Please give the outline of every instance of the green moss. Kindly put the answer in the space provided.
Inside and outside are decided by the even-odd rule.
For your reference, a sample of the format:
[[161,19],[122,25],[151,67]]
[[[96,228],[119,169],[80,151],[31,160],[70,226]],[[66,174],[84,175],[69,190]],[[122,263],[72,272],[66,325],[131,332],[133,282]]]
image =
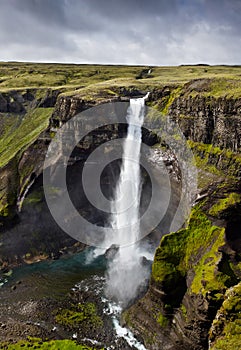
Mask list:
[[[56,132],[52,131],[51,131],[49,134],[52,140],[55,136],[56,134]],[[57,119],[56,117],[55,119]]]
[[4,343],[0,344],[1,349],[6,350],[10,350],[31,349],[38,349],[45,350],[49,349],[54,350],[68,350],[72,349],[81,350],[94,350],[94,349],[87,346],[82,345],[78,345],[75,341],[69,340],[60,340],[42,341],[41,339],[37,338],[30,338],[26,341],[22,340],[17,343],[11,344]]
[[[229,276],[221,272],[216,272],[217,264],[221,257],[221,253],[218,253],[218,249],[225,244],[225,229],[216,228],[216,229],[212,231],[213,238],[214,242],[205,254],[204,253],[196,266],[194,266],[195,275],[191,287],[191,291],[194,293],[198,293],[202,292],[204,295],[208,291],[218,291],[224,289],[229,278]],[[208,264],[204,262],[209,261]]]
[[201,293],[205,295],[208,291],[218,291],[223,288],[227,288],[230,276],[224,272],[217,272],[217,265],[221,257],[219,250],[220,247],[225,244],[225,229],[220,227],[214,226],[201,209],[199,205],[192,209],[188,227],[177,232],[169,234],[163,237],[159,248],[157,249],[152,270],[152,278],[156,283],[161,284],[164,290],[171,290],[174,285],[178,286],[179,281],[186,276],[188,271],[193,270],[194,274],[194,278],[189,288],[190,292],[195,293]]
[[241,277],[241,262],[234,264],[230,263],[230,266],[232,270],[236,275]]
[[181,303],[180,309],[185,320],[187,319],[187,311],[186,307],[182,304]]
[[167,114],[168,114],[168,110],[171,105],[175,99],[179,96],[182,90],[182,86],[179,86],[179,87],[173,90],[167,100],[165,104],[165,106],[161,111],[164,115]]
[[240,301],[241,297],[241,282],[235,286],[230,288],[225,295],[225,299],[212,325],[210,333],[210,337],[212,344],[209,350],[239,350],[241,347],[241,305]]
[[10,208],[9,210],[9,204],[4,204],[6,205],[0,205],[0,216],[5,217],[7,217],[8,216],[10,211],[9,212]]
[[[152,67],[152,71],[151,75],[142,76],[143,70],[149,69],[149,67],[141,66],[105,65],[90,65],[34,63],[0,62],[0,91],[18,90],[25,91],[29,89],[33,92],[36,98],[42,97],[46,94],[46,89],[51,88],[67,92],[74,93],[77,89],[81,95],[81,90],[91,85],[107,82],[107,87],[113,85],[121,87],[132,86],[140,88],[147,88],[165,86],[181,86],[185,83],[195,79],[203,79],[208,80],[203,89],[194,89],[185,93],[194,96],[198,95],[209,96],[217,96],[240,97],[241,91],[241,67],[223,66],[202,66]],[[172,101],[167,99],[164,103],[167,104],[166,112]],[[145,78],[137,80],[136,77],[141,76]]]
[[191,148],[194,154],[195,158],[195,164],[199,170],[199,187],[203,188],[202,187],[211,182],[210,177],[216,180],[226,177],[232,179],[239,175],[241,171],[241,157],[239,153],[235,153],[228,149],[221,149],[210,144],[199,143],[194,141],[188,140],[188,144]]
[[226,210],[230,207],[235,205],[241,202],[241,197],[239,194],[235,193],[231,193],[226,197],[224,198],[219,200],[216,204],[213,205],[209,211],[209,214],[213,216],[218,217],[220,213],[224,212]]
[[241,95],[241,85],[240,87],[241,79],[235,78],[236,79],[229,78],[231,79],[223,78],[217,78],[212,80],[209,89],[209,91],[203,93],[204,96],[213,96],[217,98],[222,97],[226,97],[239,98]]
[[92,303],[79,304],[77,306],[73,305],[71,309],[63,309],[59,311],[55,317],[56,322],[65,326],[70,327],[74,327],[74,328],[82,326],[86,327],[97,328],[102,326],[103,322],[97,313],[96,306]]
[[23,150],[37,139],[41,132],[45,130],[48,126],[50,117],[54,108],[36,108],[36,109],[29,111],[24,117],[20,125],[10,133],[2,136],[0,140],[0,167],[2,167],[10,161],[18,152]]
[[157,317],[157,321],[160,326],[164,328],[167,327],[168,323],[169,322],[167,317],[166,317],[161,313],[159,313]]
[[5,193],[1,193],[2,197],[0,200],[0,217],[7,217],[9,218],[14,216],[15,214],[14,210],[13,210],[16,200],[16,191],[13,191],[12,187],[11,189],[6,189]]
[[[233,331],[233,333],[226,336],[221,339],[220,339],[209,349],[212,350],[240,350],[241,348],[241,335],[240,337],[241,331],[241,327],[239,327],[239,329],[234,333]],[[230,326],[233,326],[231,322]],[[240,333],[237,333],[238,332]]]

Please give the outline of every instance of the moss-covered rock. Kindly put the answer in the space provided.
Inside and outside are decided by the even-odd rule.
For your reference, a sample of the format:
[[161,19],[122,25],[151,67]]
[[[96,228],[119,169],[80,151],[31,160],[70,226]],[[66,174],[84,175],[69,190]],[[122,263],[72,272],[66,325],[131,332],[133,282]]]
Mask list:
[[213,205],[209,211],[209,214],[215,217],[220,217],[226,211],[227,211],[231,206],[233,210],[233,207],[240,204],[241,200],[241,195],[237,193],[230,193],[229,195],[224,198],[220,199]]
[[[170,293],[173,288],[173,285],[177,286],[181,279],[186,276],[191,271],[194,276],[193,280],[188,281],[187,286],[191,292],[204,294],[213,290],[219,290],[225,287],[225,278],[222,273],[217,271],[217,265],[221,258],[221,251],[219,254],[217,250],[225,244],[225,228],[212,225],[211,221],[207,217],[201,210],[200,206],[193,208],[187,229],[183,229],[176,233],[172,233],[164,236],[159,247],[156,252],[155,259],[153,264],[152,275],[153,283],[161,287],[165,293]],[[171,302],[176,301],[174,298]]]
[[92,330],[97,329],[103,326],[103,322],[101,318],[98,314],[95,304],[91,303],[79,303],[76,305],[72,305],[72,307],[68,309],[63,309],[56,311],[56,315],[55,318],[56,322],[66,327],[75,329],[77,328],[92,329]]
[[210,331],[209,339],[210,343],[210,350],[239,350],[241,347],[241,302],[240,304],[241,296],[241,282],[227,290],[226,294],[225,294],[223,303],[220,309],[219,309],[215,318],[213,321]]
[[18,152],[23,150],[37,139],[41,132],[45,130],[49,124],[49,120],[53,110],[52,108],[37,108],[30,111],[26,114],[22,120],[20,125],[14,130],[10,133],[6,135],[1,137],[0,144],[1,155],[0,158],[0,167],[2,167],[8,163]]
[[42,339],[34,338],[30,338],[26,341],[22,340],[17,343],[11,344],[4,343],[0,344],[1,349],[6,350],[10,350],[31,349],[35,349],[48,350],[46,349],[55,350],[68,350],[72,349],[81,350],[94,350],[94,348],[91,348],[87,346],[78,344],[74,341],[70,340],[55,340],[43,341]]
[[199,169],[212,173],[220,177],[240,178],[241,174],[241,158],[240,153],[231,151],[230,149],[222,149],[218,147],[211,144],[207,144],[191,141],[193,140],[188,140],[188,143],[194,153],[195,157],[196,165]]
[[[208,347],[208,331],[215,316],[224,299],[225,292],[232,286],[238,283],[240,270],[237,260],[238,256],[229,246],[226,233],[226,227],[228,220],[232,220],[231,214],[233,209],[239,202],[240,195],[236,192],[229,192],[233,189],[232,185],[226,193],[221,185],[219,190],[214,186],[212,194],[193,208],[187,227],[176,232],[163,236],[160,245],[157,249],[152,269],[150,288],[146,296],[124,313],[124,318],[127,323],[138,335],[142,336],[148,349],[155,349],[159,347],[166,349],[171,345],[176,349],[195,349],[200,350]],[[215,224],[212,222],[214,213],[218,212],[219,217]],[[220,199],[223,195],[223,205],[220,209]]]
[[53,110],[52,108],[36,108],[28,111],[25,115],[21,117],[19,123],[11,128],[11,130],[6,130],[2,134],[0,140],[0,177],[1,181],[0,190],[0,221],[3,222],[3,218],[7,218],[11,220],[15,213],[18,198],[24,191],[28,185],[33,172],[38,170],[40,166],[38,155],[41,154],[44,156],[42,149],[38,143],[39,148],[37,152],[32,152],[32,157],[26,157],[25,152],[29,155],[29,150],[36,141],[41,133],[49,126],[49,120]]

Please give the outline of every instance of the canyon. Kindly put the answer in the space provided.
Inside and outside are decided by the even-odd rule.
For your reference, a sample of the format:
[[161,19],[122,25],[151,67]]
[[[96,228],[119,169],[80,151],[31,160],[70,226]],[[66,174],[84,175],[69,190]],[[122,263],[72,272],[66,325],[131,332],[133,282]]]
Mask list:
[[[12,267],[48,258],[56,259],[68,252],[75,253],[85,250],[85,245],[76,241],[60,229],[51,217],[44,199],[42,187],[43,164],[48,146],[59,128],[74,116],[95,106],[113,102],[125,104],[133,96],[144,96],[148,90],[150,94],[147,104],[178,124],[194,154],[198,175],[198,188],[187,224],[176,232],[170,232],[168,222],[159,236],[160,242],[155,254],[148,288],[138,296],[137,300],[122,313],[122,321],[145,345],[148,350],[219,349],[240,349],[241,247],[240,227],[241,219],[241,198],[240,187],[241,165],[240,147],[241,139],[241,108],[240,67],[174,67],[172,72],[153,67],[150,77],[145,68],[136,67],[127,79],[121,78],[124,68],[120,68],[120,76],[83,86],[67,87],[62,83],[54,87],[11,87],[0,92],[0,231],[0,258],[2,275],[6,274]],[[87,211],[88,217],[95,222],[104,223],[106,218],[92,213],[85,197],[76,198],[74,192],[78,172],[86,158],[99,145],[126,135],[126,126],[114,124],[96,130],[79,142],[76,154],[71,155],[70,163],[71,170],[70,191],[81,212]],[[167,147],[158,135],[145,129],[143,133],[143,142],[152,147],[163,156],[171,174],[175,174],[175,162],[169,160]],[[102,67],[91,67],[92,77],[99,77]],[[103,186],[108,183],[109,178],[104,178]],[[177,174],[173,182],[179,180]],[[167,76],[173,77],[168,81]]]

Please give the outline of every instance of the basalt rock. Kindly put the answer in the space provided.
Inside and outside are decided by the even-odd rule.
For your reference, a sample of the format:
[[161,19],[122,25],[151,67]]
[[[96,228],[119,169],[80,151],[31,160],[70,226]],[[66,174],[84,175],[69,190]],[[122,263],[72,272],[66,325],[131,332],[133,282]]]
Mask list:
[[171,117],[178,121],[180,127],[186,137],[194,141],[209,144],[223,148],[228,148],[235,152],[239,151],[241,146],[241,99],[236,99],[220,98],[197,96],[193,98],[190,95],[188,98],[180,96],[174,100],[169,109],[169,113]]
[[[212,325],[211,341],[219,344],[219,336],[223,332],[228,336],[227,322],[223,316],[219,324],[220,330],[216,325],[226,302],[225,292],[237,284],[240,279],[240,240],[237,228],[241,220],[240,210],[241,196],[238,184],[224,186],[217,184],[210,187],[208,199],[204,200],[194,208],[187,228],[163,237],[157,250],[152,269],[152,276],[147,294],[126,311],[123,315],[123,321],[132,329],[134,333],[142,338],[148,350],[166,349],[178,350],[185,349],[204,350],[209,348],[209,334]],[[237,310],[233,308],[232,312],[238,320]],[[235,303],[239,299],[236,295]],[[235,340],[236,333],[232,335]],[[232,227],[230,236],[230,224]],[[232,345],[232,339],[230,334],[230,340]]]
[[95,102],[86,102],[79,96],[60,96],[56,104],[54,114],[53,112],[52,123],[58,127],[60,122],[63,123],[67,121],[77,114],[95,105]]
[[0,95],[0,112],[6,113],[8,110],[8,103],[5,97],[1,94]]
[[42,97],[38,106],[38,107],[42,108],[40,107],[46,108],[55,107],[55,105],[57,101],[58,95],[59,95],[61,91],[59,90],[54,90],[48,89],[45,95],[45,96]]
[[9,92],[0,94],[0,112],[4,113],[8,113],[21,114],[26,112],[26,105],[24,95],[21,91],[14,91],[14,90]]

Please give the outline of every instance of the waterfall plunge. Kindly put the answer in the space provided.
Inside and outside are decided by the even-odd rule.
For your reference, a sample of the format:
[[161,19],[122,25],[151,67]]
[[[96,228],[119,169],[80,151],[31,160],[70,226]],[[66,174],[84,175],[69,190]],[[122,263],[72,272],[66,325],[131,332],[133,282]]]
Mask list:
[[[112,261],[110,261],[107,276],[107,293],[114,298],[124,306],[135,298],[142,283],[148,276],[148,269],[142,263],[143,255],[138,244],[140,227],[139,226],[139,212],[141,192],[141,184],[140,163],[139,165],[142,136],[141,128],[144,120],[145,106],[145,101],[150,93],[148,93],[144,98],[130,99],[130,105],[127,116],[128,128],[127,136],[124,142],[123,150],[122,163],[119,179],[116,186],[112,208],[111,225],[117,234],[112,240],[119,248]],[[125,242],[130,242],[129,246]]]

